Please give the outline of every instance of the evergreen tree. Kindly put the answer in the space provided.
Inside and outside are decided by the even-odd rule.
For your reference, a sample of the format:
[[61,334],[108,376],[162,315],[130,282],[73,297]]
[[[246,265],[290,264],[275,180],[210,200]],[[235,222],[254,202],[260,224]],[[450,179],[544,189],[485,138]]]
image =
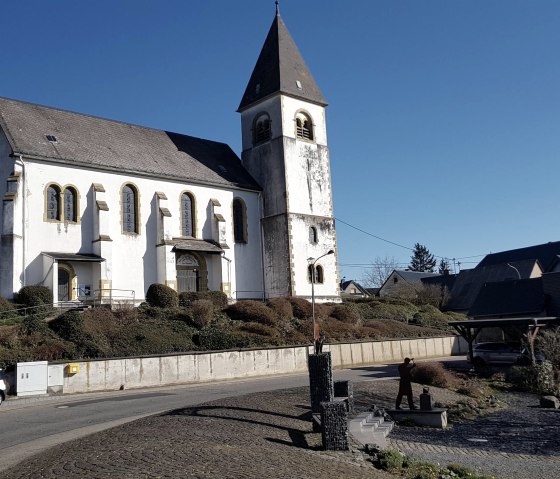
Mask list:
[[436,261],[434,257],[425,246],[416,243],[414,247],[413,253],[409,267],[410,271],[427,272],[433,272],[436,265]]
[[438,268],[439,273],[443,275],[447,275],[450,274],[451,269],[448,260],[444,258],[443,257],[440,261]]

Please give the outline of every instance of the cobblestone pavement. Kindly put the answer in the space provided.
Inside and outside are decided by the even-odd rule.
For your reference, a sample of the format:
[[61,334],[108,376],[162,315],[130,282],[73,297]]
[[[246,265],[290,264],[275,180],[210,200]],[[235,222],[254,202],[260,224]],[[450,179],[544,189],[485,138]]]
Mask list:
[[[375,469],[361,453],[353,452],[338,453],[321,451],[321,434],[312,433],[309,417],[309,400],[307,387],[226,399],[142,419],[62,445],[40,454],[1,474],[1,478],[201,478],[308,478],[327,477],[380,479],[395,477]],[[497,410],[472,422],[457,423],[447,430],[398,426],[391,433],[390,445],[410,455],[442,464],[459,463],[503,479],[552,479],[560,476],[560,413],[536,408],[537,400],[533,395],[515,394],[503,398],[508,404],[507,408]],[[354,390],[357,409],[367,409],[374,404],[380,407],[392,407],[398,387],[396,380],[355,383]],[[448,405],[465,398],[461,395],[436,388],[430,388],[435,401]],[[421,393],[421,388],[415,384],[415,394]]]
[[197,478],[203,479],[224,478],[303,478],[334,477],[356,479],[380,479],[394,477],[376,469],[358,452],[329,453],[320,450],[321,434],[313,433],[309,415],[309,399],[307,387],[225,399],[146,418],[74,441],[62,445],[40,454],[3,473],[0,477],[13,479],[24,478]]

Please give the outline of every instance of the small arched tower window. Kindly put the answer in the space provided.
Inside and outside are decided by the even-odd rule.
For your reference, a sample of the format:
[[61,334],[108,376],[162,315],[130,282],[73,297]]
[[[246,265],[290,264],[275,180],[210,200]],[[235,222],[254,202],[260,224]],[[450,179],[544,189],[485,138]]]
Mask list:
[[309,229],[309,240],[311,244],[317,244],[318,241],[317,230],[314,226],[311,226]]
[[194,212],[195,200],[193,195],[189,193],[183,193],[181,196],[181,220],[182,236],[195,237],[195,230],[194,226],[195,222],[195,216]]
[[46,196],[46,210],[48,220],[52,220],[59,221],[61,217],[60,192],[60,188],[55,185],[51,185],[47,187]]
[[237,198],[233,200],[232,211],[233,209],[233,224],[234,242],[239,243],[247,243],[247,233],[246,210],[246,206],[242,199]]
[[136,189],[133,185],[127,184],[122,188],[122,216],[123,232],[128,233],[138,233],[139,231],[137,222],[138,212],[138,195]]
[[320,283],[321,285],[324,281],[324,278],[323,269],[321,265],[319,265],[316,267],[315,276],[316,283]]
[[296,116],[296,137],[302,139],[310,140],[314,140],[313,124],[310,116],[303,112],[299,112]]
[[77,222],[77,193],[75,189],[71,187],[66,187],[64,191],[64,221],[71,222]]
[[262,113],[256,117],[253,127],[253,143],[255,144],[263,142],[270,140],[271,136],[271,121],[267,113]]

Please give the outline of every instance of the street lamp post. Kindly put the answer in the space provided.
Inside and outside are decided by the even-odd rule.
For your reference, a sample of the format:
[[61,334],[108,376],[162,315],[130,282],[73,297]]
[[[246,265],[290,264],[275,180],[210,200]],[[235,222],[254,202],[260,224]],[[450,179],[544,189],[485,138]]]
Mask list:
[[320,338],[316,331],[315,305],[315,301],[314,286],[316,280],[315,271],[315,266],[319,259],[331,254],[334,254],[334,250],[331,250],[315,259],[311,257],[308,258],[308,262],[311,267],[311,273],[312,295],[312,317],[313,333],[312,331],[313,337],[313,344]]

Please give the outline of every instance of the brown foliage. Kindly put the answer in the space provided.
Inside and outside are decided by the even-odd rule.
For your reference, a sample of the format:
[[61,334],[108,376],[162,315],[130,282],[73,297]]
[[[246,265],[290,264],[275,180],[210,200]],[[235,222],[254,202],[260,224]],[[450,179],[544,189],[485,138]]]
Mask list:
[[424,363],[418,363],[412,371],[412,381],[418,383],[425,385],[430,385],[448,389],[457,387],[459,384],[459,380],[455,374],[447,369],[440,363],[422,362]]
[[359,336],[359,332],[355,325],[343,322],[333,318],[327,318],[319,323],[320,332],[329,340],[335,340],[339,341],[345,339],[353,339]]
[[225,311],[231,319],[247,322],[256,322],[269,325],[275,325],[277,320],[277,316],[271,309],[261,302],[250,300],[243,300],[229,306]]
[[198,328],[202,328],[208,325],[212,322],[213,318],[214,310],[214,305],[211,300],[203,299],[193,301],[191,308],[192,314],[192,320]]
[[279,320],[282,322],[290,321],[293,317],[293,308],[291,303],[285,298],[278,297],[276,298],[272,298],[267,301],[267,306],[274,311],[277,315]]
[[291,304],[293,308],[293,314],[296,318],[300,319],[304,319],[312,317],[312,304],[308,301],[302,298],[294,297],[285,297]]
[[263,336],[270,337],[275,337],[279,335],[279,331],[274,328],[265,324],[254,322],[247,322],[240,325],[239,329],[246,332]]
[[357,325],[361,323],[361,317],[357,309],[353,307],[355,305],[349,304],[344,304],[340,305],[333,305],[330,312],[330,316],[336,319],[345,323]]

